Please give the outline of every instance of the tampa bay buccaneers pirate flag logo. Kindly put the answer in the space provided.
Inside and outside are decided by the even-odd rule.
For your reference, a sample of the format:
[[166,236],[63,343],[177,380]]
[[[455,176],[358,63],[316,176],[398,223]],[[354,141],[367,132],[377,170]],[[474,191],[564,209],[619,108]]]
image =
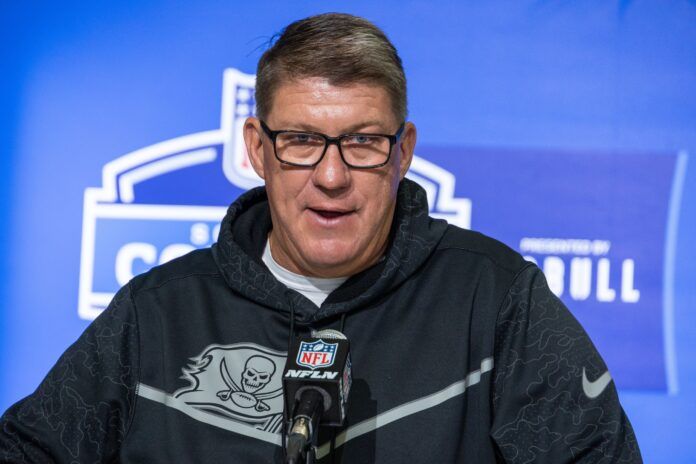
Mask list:
[[183,369],[183,378],[189,381],[190,385],[175,392],[174,397],[203,412],[225,417],[273,433],[278,432],[282,425],[282,374],[285,363],[285,353],[277,352],[254,344],[245,343],[232,345],[212,345],[207,347],[202,354],[191,359],[191,364]]

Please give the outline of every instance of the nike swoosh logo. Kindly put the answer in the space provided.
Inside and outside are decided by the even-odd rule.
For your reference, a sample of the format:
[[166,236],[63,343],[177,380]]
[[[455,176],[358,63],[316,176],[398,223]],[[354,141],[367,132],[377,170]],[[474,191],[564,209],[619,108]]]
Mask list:
[[582,387],[585,394],[589,399],[593,399],[597,397],[605,390],[608,385],[612,380],[609,372],[607,371],[594,381],[591,382],[587,377],[585,368],[583,368],[582,377]]

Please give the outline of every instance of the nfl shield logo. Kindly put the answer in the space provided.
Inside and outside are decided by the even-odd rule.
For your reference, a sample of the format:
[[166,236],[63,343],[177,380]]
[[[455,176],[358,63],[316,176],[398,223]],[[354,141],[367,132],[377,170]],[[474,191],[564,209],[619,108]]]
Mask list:
[[314,342],[301,342],[297,357],[297,364],[308,368],[313,369],[331,366],[334,362],[336,351],[339,343],[327,343],[322,340],[318,340]]

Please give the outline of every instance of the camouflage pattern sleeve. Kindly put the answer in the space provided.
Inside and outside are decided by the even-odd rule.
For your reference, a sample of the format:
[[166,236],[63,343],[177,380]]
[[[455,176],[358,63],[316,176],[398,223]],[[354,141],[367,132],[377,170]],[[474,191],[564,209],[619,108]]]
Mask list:
[[128,287],[124,287],[115,297],[108,308],[91,324],[81,336],[60,358],[33,394],[10,407],[0,419],[0,463],[47,463],[51,462],[82,463],[115,462],[134,407],[138,368],[138,338],[135,312]]
[[496,329],[495,364],[493,382],[493,419],[491,435],[496,444],[501,463],[641,463],[642,459],[631,425],[620,404],[615,386],[605,364],[586,333],[564,305],[549,289],[542,273],[536,266],[529,266],[518,275],[500,309]]

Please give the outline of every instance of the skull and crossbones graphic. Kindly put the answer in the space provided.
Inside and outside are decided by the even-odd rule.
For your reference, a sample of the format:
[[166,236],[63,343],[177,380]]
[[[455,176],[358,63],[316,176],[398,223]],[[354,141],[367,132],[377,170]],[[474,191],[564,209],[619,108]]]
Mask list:
[[224,357],[220,364],[220,370],[222,378],[228,389],[217,392],[217,396],[223,401],[231,401],[236,405],[242,408],[250,408],[254,407],[257,412],[269,411],[271,407],[262,400],[267,400],[273,398],[282,394],[282,387],[269,392],[257,393],[268,385],[276,370],[276,366],[271,360],[264,356],[259,355],[255,355],[248,358],[240,377],[240,383],[235,382],[228,369]]

